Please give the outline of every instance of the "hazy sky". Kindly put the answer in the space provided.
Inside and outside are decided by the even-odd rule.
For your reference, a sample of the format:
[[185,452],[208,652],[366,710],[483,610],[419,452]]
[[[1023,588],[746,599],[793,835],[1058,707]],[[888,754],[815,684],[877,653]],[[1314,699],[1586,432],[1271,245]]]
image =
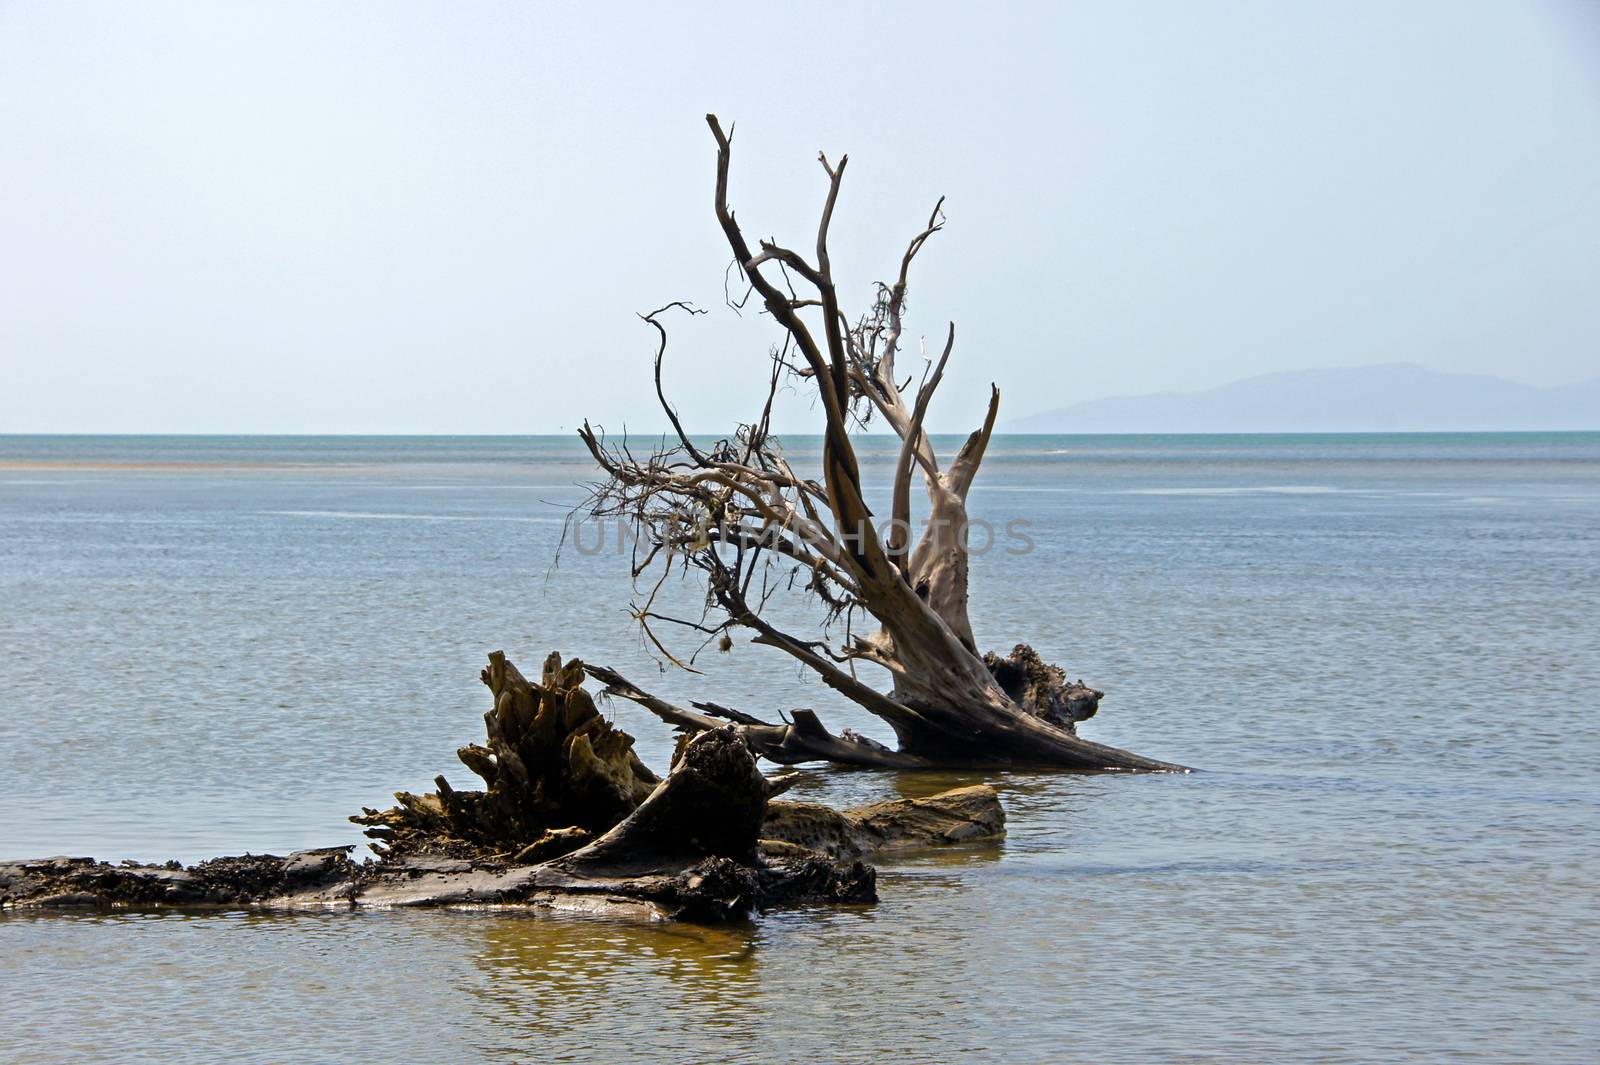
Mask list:
[[[847,303],[859,308],[943,193],[950,225],[927,249],[912,282],[913,331],[937,336],[955,318],[959,348],[930,422],[960,432],[979,421],[988,381],[1000,383],[1007,417],[1110,394],[1205,387],[1257,372],[1401,360],[1552,385],[1600,374],[1600,6],[1591,2],[856,4],[100,4],[0,2],[0,432],[555,432],[588,416],[613,428],[660,429],[647,377],[653,337],[632,313],[687,298],[715,311],[675,330],[667,381],[691,429],[720,432],[756,412],[771,322],[721,309],[725,249],[710,210],[713,151],[704,112],[737,122],[732,199],[747,230],[809,248],[824,187],[816,150],[852,156],[835,224],[834,262]],[[782,417],[791,430],[816,424],[799,397]]]

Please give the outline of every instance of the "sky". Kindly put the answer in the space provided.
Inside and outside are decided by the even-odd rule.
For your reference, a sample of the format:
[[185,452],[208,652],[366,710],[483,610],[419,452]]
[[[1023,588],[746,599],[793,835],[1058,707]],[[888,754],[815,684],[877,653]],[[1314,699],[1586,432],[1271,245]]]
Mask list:
[[[990,381],[1002,388],[1002,420],[1108,395],[1206,388],[1260,372],[1404,361],[1552,386],[1600,375],[1600,4],[1590,0],[877,4],[0,3],[0,432],[566,433],[587,418],[612,430],[662,430],[649,377],[655,336],[635,314],[683,298],[713,313],[673,321],[665,384],[692,432],[724,433],[759,413],[773,322],[723,306],[727,252],[711,210],[715,150],[703,114],[736,124],[731,199],[746,230],[810,250],[826,184],[816,153],[850,154],[831,250],[845,307],[863,310],[941,194],[949,219],[914,267],[908,331],[934,345],[954,319],[958,345],[928,422],[937,431],[966,432],[980,423]],[[784,395],[776,424],[791,433],[819,426],[809,395]]]

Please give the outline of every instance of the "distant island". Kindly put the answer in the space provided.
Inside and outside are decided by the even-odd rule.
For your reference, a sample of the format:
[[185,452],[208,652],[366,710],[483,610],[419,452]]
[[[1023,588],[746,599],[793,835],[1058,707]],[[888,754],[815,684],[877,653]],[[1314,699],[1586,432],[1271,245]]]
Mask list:
[[1407,362],[1371,366],[1262,374],[1203,391],[1114,397],[1053,409],[1002,424],[1001,433],[1213,433],[1528,431],[1600,430],[1600,377],[1570,386],[1536,387],[1492,376],[1443,373]]

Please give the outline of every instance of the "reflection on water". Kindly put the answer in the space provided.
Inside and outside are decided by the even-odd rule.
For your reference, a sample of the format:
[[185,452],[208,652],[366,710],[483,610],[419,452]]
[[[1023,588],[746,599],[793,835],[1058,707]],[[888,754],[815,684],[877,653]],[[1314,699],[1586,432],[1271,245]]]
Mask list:
[[992,772],[971,770],[880,770],[807,764],[791,768],[799,775],[797,782],[783,797],[792,799],[836,803],[853,806],[894,799],[927,797],[950,789],[981,784],[1000,784],[1002,778]]
[[[897,857],[881,866],[879,905],[784,913],[714,929],[501,913],[0,916],[0,1061],[571,1060],[1446,1061],[1599,1061],[1600,716],[1600,436],[1572,434],[1485,437],[997,439],[973,505],[989,521],[1026,516],[1039,546],[1030,556],[975,558],[974,625],[986,647],[1023,639],[1109,693],[1086,736],[1205,768],[1192,776],[805,771],[792,797],[851,805],[988,781],[1002,791],[1010,833],[1003,843]],[[1,439],[0,578],[0,857],[61,852],[184,859],[357,840],[343,816],[399,787],[422,788],[482,726],[481,654],[500,646],[527,665],[554,647],[613,665],[674,699],[705,695],[763,714],[813,705],[827,723],[887,739],[880,727],[760,648],[704,660],[707,679],[655,675],[628,622],[625,564],[575,556],[544,580],[558,527],[550,501],[587,469],[569,441],[114,441]],[[666,765],[671,733],[626,703],[611,708],[651,764]]]
[[624,1046],[640,1057],[668,1056],[682,1044],[680,1030],[692,1022],[702,1032],[697,1044],[709,1052],[719,1033],[735,1036],[748,1031],[748,1016],[758,999],[760,968],[753,924],[712,928],[550,918],[539,920],[506,914],[477,923],[471,943],[473,960],[486,979],[475,991],[478,1011],[495,1040],[479,1047],[485,1052],[521,1057],[532,1047],[567,1046],[568,1052],[580,1049],[586,1033],[608,1033],[607,1044]]
[[[1167,778],[1018,774],[999,777],[1015,828],[1008,841],[896,858],[882,868],[880,905],[771,914],[751,923],[705,927],[504,912],[57,916],[19,914],[0,919],[0,979],[7,1060],[56,1062],[79,1054],[181,1058],[413,1060],[424,1046],[430,1060],[796,1060],[946,1059],[963,1054],[1023,1060],[1500,1060],[1527,1058],[1529,1031],[1540,1033],[1540,1060],[1580,1061],[1595,1038],[1593,859],[1587,841],[1597,803],[1474,784],[1463,793],[1398,785],[1377,799],[1405,807],[1403,819],[1372,824],[1372,799],[1328,780],[1283,806],[1284,780],[1267,775],[1219,773]],[[1470,802],[1492,822],[1480,836],[1462,830],[1458,811]],[[818,773],[855,791],[873,774]]]

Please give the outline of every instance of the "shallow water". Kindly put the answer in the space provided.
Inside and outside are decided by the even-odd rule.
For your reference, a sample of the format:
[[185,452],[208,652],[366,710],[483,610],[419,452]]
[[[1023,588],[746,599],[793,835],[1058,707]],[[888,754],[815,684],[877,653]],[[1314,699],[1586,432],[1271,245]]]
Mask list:
[[[1022,519],[1034,549],[1006,540],[974,563],[974,623],[985,646],[1025,640],[1109,694],[1084,735],[1203,769],[1184,778],[966,773],[937,778],[810,769],[800,794],[845,803],[987,780],[1002,788],[1012,831],[1005,842],[883,864],[877,906],[769,915],[747,925],[710,929],[495,914],[0,916],[0,1060],[261,1060],[706,1059],[1196,1061],[1594,1061],[1600,1054],[1595,878],[1600,874],[1600,434],[1333,437],[1025,437],[997,439],[972,502],[998,528]],[[664,694],[703,694],[758,712],[809,704],[832,726],[885,731],[763,648],[701,656],[706,679],[657,674],[628,622],[626,566],[611,552],[554,556],[563,510],[589,469],[572,442],[541,439],[0,438],[0,858],[65,852],[145,859],[284,850],[360,839],[344,815],[444,772],[467,785],[453,748],[478,736],[487,696],[475,677],[485,651],[501,647],[530,669],[552,647],[610,664]],[[612,708],[652,765],[665,766],[671,734],[642,710]],[[875,443],[867,466],[880,472],[893,451]]]

